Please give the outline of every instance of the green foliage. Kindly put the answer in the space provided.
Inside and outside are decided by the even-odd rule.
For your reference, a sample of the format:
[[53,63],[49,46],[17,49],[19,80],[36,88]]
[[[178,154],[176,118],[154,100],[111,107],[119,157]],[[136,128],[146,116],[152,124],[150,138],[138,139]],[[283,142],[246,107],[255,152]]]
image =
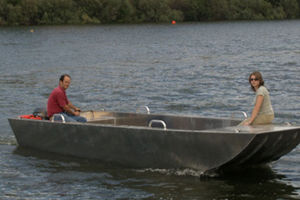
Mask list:
[[299,5],[297,0],[280,0],[280,4],[279,4],[283,9],[283,10],[285,13],[287,18],[291,19],[299,17],[299,14],[300,10]]
[[21,12],[22,19],[21,17],[20,22],[22,24],[30,25],[33,24],[37,24],[37,19],[39,18],[38,13],[38,3],[34,0],[24,0],[20,2]]
[[211,0],[207,2],[208,15],[208,19],[215,20],[224,20],[228,19],[229,13],[230,13],[229,9],[229,5],[228,1],[224,0]]
[[168,6],[174,11],[177,11],[179,16],[173,18],[177,20],[178,21],[184,20],[187,21],[198,21],[198,8],[197,1],[191,0],[169,0]]
[[106,0],[108,1],[104,1],[104,5],[103,9],[101,13],[101,19],[102,19],[104,23],[111,23],[113,22],[122,23],[124,22],[129,23],[132,21],[134,21],[135,13],[135,8],[134,8],[129,0]]
[[29,25],[52,24],[87,24],[116,23],[169,22],[173,20],[180,21],[226,20],[251,20],[274,19],[289,19],[300,18],[300,0],[0,0],[0,25]]
[[6,24],[6,20],[8,20],[4,17],[7,16],[7,4],[6,0],[0,0],[0,25],[4,25]]
[[10,24],[15,25],[19,25],[20,23],[21,20],[22,22],[22,17],[21,12],[22,10],[20,6],[19,5],[13,6],[12,4],[8,4],[7,7],[7,23]]
[[168,0],[141,0],[137,1],[137,14],[139,21],[146,22],[169,22],[173,20],[173,19],[181,21],[182,17],[181,13],[180,11],[171,9],[168,3]]

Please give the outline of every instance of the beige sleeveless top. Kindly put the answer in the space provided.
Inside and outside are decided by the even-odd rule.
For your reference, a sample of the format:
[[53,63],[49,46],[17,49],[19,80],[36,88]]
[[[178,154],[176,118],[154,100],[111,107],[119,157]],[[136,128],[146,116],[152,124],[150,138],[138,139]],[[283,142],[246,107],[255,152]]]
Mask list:
[[256,103],[256,98],[260,95],[262,95],[264,98],[263,102],[261,106],[261,108],[259,112],[259,114],[265,114],[267,115],[274,114],[274,113],[271,103],[269,93],[265,86],[261,86],[257,89],[256,94],[255,101]]

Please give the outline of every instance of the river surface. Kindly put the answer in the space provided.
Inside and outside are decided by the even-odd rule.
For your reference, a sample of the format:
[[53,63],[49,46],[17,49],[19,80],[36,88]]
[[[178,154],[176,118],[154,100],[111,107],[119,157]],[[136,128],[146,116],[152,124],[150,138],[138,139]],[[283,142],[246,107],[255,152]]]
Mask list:
[[153,113],[165,113],[219,117],[241,116],[240,111],[246,111],[250,116],[253,105],[253,93],[250,89],[247,79],[251,72],[257,70],[262,72],[266,86],[269,90],[276,117],[275,122],[288,122],[300,125],[300,20],[288,21],[231,22],[167,24],[117,25],[88,26],[0,27],[0,108],[2,112],[0,116],[0,199],[8,200],[23,199],[37,200],[64,199],[166,199],[171,200],[182,199],[225,200],[254,199],[267,200],[300,199],[300,146],[279,160],[268,165],[210,177],[200,177],[201,172],[189,170],[143,169],[129,169],[98,162],[61,156],[19,148],[6,118],[31,113],[37,107],[45,107],[49,94],[58,83],[59,76],[64,73],[69,73],[72,77],[72,83],[67,92],[70,100],[83,110],[102,109],[118,111],[135,112],[140,106],[147,105]]

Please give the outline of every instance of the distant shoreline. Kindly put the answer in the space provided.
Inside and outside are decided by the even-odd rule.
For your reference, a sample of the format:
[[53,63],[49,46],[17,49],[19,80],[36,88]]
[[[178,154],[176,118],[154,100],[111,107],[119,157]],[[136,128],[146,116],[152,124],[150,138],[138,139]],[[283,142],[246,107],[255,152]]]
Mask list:
[[128,24],[151,23],[191,22],[224,21],[249,20],[275,20],[296,19],[300,19],[300,0],[286,0],[282,1],[272,0],[176,0],[63,0],[16,0],[12,1],[6,0],[0,0],[0,26],[38,25],[69,25],[92,24]]

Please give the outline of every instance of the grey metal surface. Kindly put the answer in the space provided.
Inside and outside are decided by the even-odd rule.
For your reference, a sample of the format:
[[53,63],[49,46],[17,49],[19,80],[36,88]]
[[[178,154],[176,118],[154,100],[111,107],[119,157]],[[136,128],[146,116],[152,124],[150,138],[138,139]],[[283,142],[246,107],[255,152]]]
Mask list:
[[[250,164],[258,164],[272,161],[289,152],[299,144],[300,140],[300,127],[286,126],[275,126],[237,127],[238,120],[210,118],[204,118],[189,116],[159,115],[130,113],[97,112],[82,114],[88,117],[89,123],[65,123],[35,120],[17,119],[9,119],[10,124],[20,146],[29,147],[41,150],[80,157],[95,159],[128,167],[139,168],[189,168],[204,171],[237,165]],[[150,120],[162,120],[166,123],[167,129],[148,127]],[[239,128],[239,134],[235,131]]]

